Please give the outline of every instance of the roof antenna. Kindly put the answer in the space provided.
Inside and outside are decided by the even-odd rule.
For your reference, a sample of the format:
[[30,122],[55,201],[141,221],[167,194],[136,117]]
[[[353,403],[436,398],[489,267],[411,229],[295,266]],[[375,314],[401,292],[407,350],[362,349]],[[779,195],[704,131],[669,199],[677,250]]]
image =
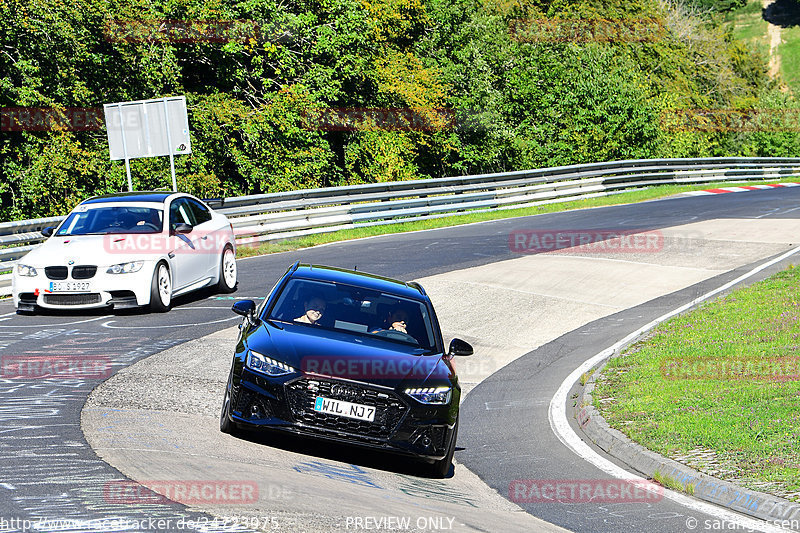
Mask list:
[[356,271],[357,271],[357,265],[355,265],[353,270]]

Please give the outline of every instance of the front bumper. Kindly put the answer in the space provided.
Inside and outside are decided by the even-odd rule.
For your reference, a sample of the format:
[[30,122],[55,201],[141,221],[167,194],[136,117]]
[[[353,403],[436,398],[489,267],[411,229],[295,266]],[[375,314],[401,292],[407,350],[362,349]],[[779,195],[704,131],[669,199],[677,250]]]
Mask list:
[[[42,268],[36,277],[19,276],[15,271],[12,276],[12,294],[14,305],[18,310],[31,311],[38,307],[48,309],[88,309],[110,307],[121,309],[148,305],[150,301],[150,291],[154,265],[147,261],[138,272],[122,274],[109,274],[105,271],[107,267],[99,267],[94,276],[88,279],[75,280],[71,277],[61,280],[48,279]],[[63,291],[53,290],[53,283],[62,282],[88,283],[86,290],[76,291]]]
[[[312,376],[291,376],[285,380],[263,377],[243,368],[241,379],[232,385],[230,418],[240,428],[252,430],[268,429],[284,431],[304,436],[386,451],[429,461],[445,458],[453,433],[457,409],[453,410],[452,405],[438,406],[425,406],[391,389],[372,385]],[[376,407],[375,421],[370,422],[315,412],[313,406],[317,395]],[[451,403],[459,401],[458,395],[454,394]]]

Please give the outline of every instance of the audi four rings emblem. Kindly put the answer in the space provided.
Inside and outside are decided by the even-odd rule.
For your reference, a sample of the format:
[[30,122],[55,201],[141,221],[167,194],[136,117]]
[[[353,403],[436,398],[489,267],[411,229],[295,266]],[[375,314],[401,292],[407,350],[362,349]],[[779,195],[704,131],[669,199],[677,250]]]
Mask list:
[[335,384],[331,388],[332,394],[349,398],[355,397],[358,392],[349,387],[342,385]]

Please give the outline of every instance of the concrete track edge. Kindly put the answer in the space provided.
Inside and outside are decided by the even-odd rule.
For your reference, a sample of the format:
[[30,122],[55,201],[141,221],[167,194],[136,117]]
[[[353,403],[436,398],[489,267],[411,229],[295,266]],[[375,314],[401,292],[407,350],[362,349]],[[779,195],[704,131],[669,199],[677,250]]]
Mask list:
[[780,527],[790,527],[800,521],[800,504],[780,497],[753,490],[700,472],[686,465],[660,455],[634,442],[618,430],[612,428],[594,407],[591,394],[594,388],[595,379],[611,358],[618,355],[661,323],[678,314],[695,308],[712,297],[718,295],[764,269],[798,253],[800,246],[760,265],[749,272],[698,298],[686,305],[655,320],[600,354],[605,355],[600,364],[595,367],[582,389],[580,399],[573,408],[572,416],[587,440],[621,462],[650,479],[654,478],[657,472],[680,483],[685,493],[693,497],[751,517],[764,520]]
[[[772,522],[783,521],[798,523],[800,519],[800,504],[772,495],[745,488],[739,485],[704,474],[688,466],[653,452],[634,442],[618,430],[611,428],[605,420],[593,406],[591,394],[594,387],[594,380],[590,379],[584,388],[582,399],[574,409],[574,415],[587,439],[610,455],[650,479],[654,478],[656,472],[675,480],[683,486],[686,493],[694,497],[752,517]],[[602,366],[596,372],[602,371]]]

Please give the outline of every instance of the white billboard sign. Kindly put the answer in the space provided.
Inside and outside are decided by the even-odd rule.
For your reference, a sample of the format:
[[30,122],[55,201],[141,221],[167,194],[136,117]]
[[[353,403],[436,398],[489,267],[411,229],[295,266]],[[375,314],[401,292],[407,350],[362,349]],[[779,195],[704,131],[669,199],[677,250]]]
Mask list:
[[125,160],[129,184],[132,189],[128,160],[135,158],[170,156],[173,188],[176,188],[173,155],[191,154],[191,142],[185,96],[136,101],[104,104],[105,119],[111,160]]

